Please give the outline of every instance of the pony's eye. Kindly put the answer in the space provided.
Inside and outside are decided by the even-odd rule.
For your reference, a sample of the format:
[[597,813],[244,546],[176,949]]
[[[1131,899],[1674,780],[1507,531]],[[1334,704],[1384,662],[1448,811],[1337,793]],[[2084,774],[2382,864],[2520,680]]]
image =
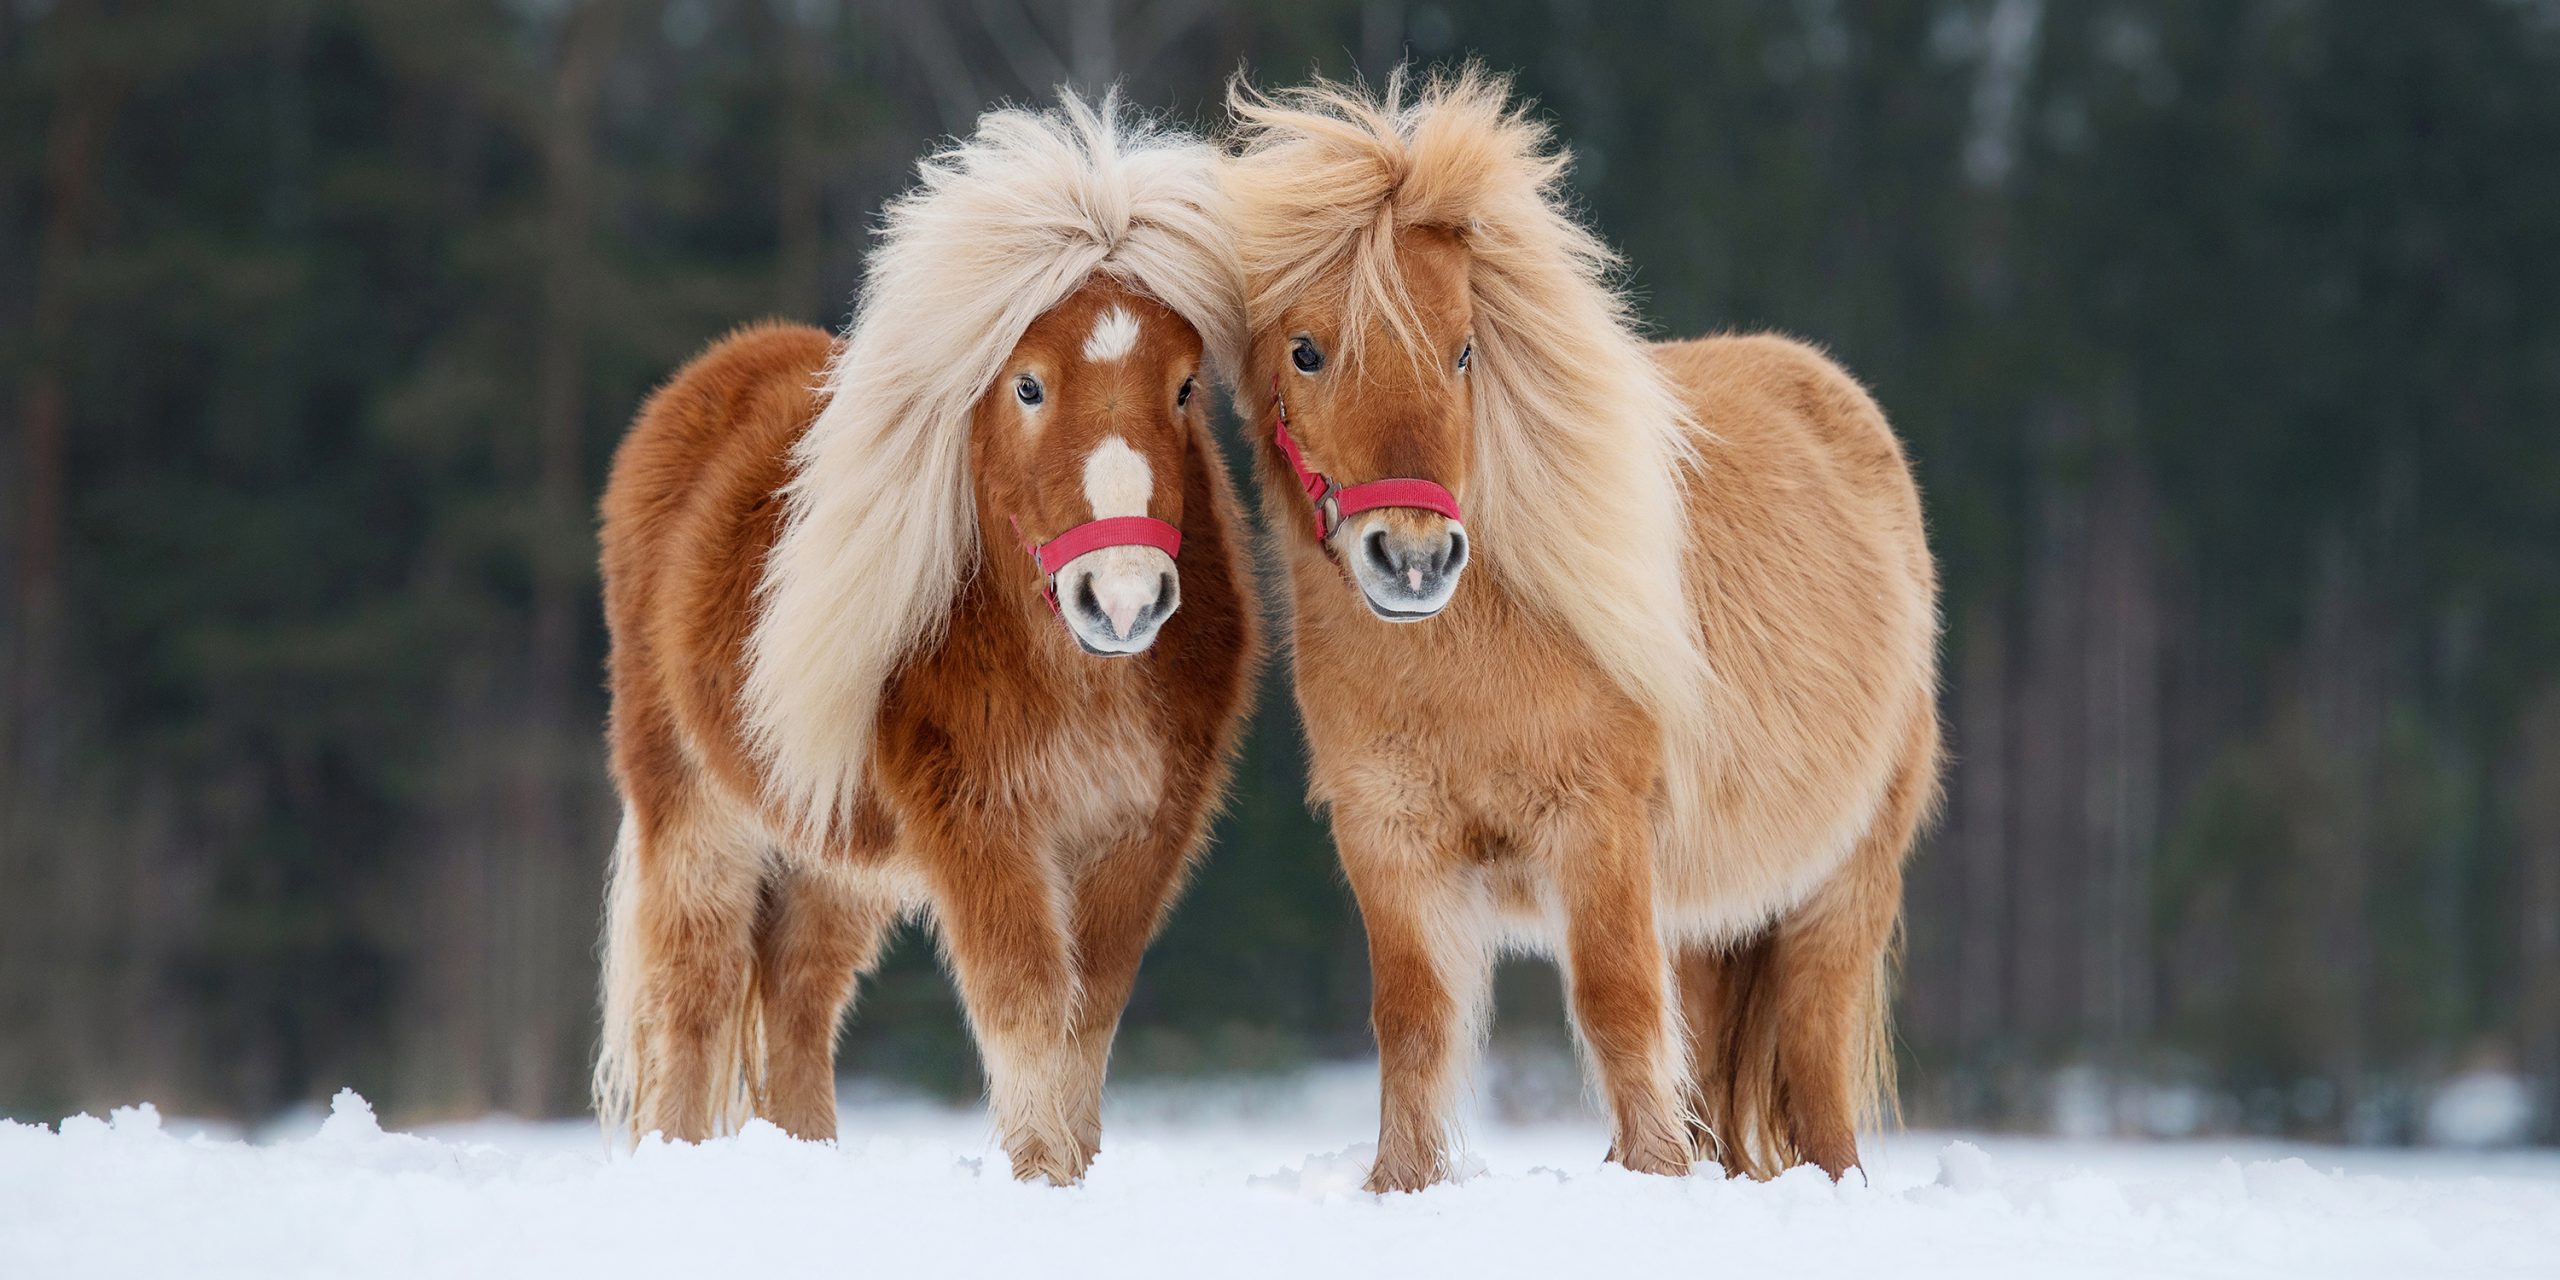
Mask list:
[[1463,346],[1456,362],[1456,369],[1463,374],[1471,367],[1472,353],[1472,343],[1470,342]]
[[1037,406],[1043,402],[1044,392],[1040,382],[1031,374],[1023,374],[1018,377],[1015,384],[1015,393],[1019,402],[1026,406]]
[[1312,374],[1322,368],[1324,361],[1322,354],[1317,350],[1311,339],[1302,336],[1294,340],[1291,351],[1291,360],[1296,369],[1303,373]]
[[1186,408],[1194,389],[1195,379],[1187,377],[1178,390],[1176,399],[1177,409]]

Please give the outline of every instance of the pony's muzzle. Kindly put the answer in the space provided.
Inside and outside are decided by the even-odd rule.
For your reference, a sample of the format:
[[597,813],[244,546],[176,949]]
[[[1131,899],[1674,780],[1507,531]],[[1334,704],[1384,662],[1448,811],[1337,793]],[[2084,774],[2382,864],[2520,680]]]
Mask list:
[[1417,622],[1438,614],[1450,601],[1469,556],[1469,539],[1462,523],[1436,513],[1400,508],[1360,514],[1347,521],[1340,535],[1355,582],[1374,615],[1392,622]]
[[1173,558],[1155,547],[1121,546],[1095,550],[1062,565],[1055,582],[1061,616],[1081,648],[1095,656],[1128,656],[1147,650],[1180,603],[1179,575]]

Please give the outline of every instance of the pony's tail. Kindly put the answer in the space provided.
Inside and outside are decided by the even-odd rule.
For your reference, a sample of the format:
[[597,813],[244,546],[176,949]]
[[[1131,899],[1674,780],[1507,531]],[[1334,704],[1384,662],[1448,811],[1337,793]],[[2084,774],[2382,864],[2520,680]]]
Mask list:
[[1715,1159],[1729,1174],[1767,1179],[1795,1163],[1795,1151],[1782,1115],[1778,1043],[1779,1016],[1771,960],[1776,941],[1772,932],[1735,946],[1720,961],[1721,998],[1714,1022],[1691,1029],[1703,1047],[1692,1067],[1700,1073],[1695,1085],[1704,1095],[1700,1118],[1706,1126],[1707,1150],[1701,1153]]
[[[662,1086],[646,1045],[647,1027],[642,1011],[649,968],[639,921],[639,877],[635,869],[636,837],[634,824],[626,811],[609,870],[601,961],[601,1033],[591,1085],[594,1109],[608,1142],[621,1149],[631,1149],[644,1135],[641,1128],[651,1094]],[[753,1114],[763,1083],[766,1049],[760,958],[752,958],[739,1002],[727,1022],[723,1051],[714,1055],[712,1075],[705,1081],[706,1111],[714,1133],[732,1132]]]
[[1889,943],[1879,951],[1873,963],[1874,972],[1858,1024],[1860,1039],[1853,1046],[1852,1096],[1856,1129],[1862,1134],[1870,1135],[1901,1127],[1897,1057],[1894,1048],[1892,1010],[1899,979],[1904,940],[1902,920],[1897,916]]
[[[1692,1028],[1704,1051],[1693,1065],[1702,1075],[1694,1084],[1706,1133],[1704,1155],[1720,1162],[1729,1174],[1767,1180],[1807,1160],[1795,1143],[1785,1115],[1785,1076],[1780,1065],[1779,1038],[1785,1013],[1774,971],[1775,952],[1784,942],[1781,929],[1774,928],[1734,948],[1721,959],[1719,1024]],[[1861,984],[1851,1016],[1852,1040],[1847,1050],[1853,1124],[1862,1139],[1899,1124],[1896,1059],[1892,1048],[1891,1003],[1898,971],[1901,932],[1897,924],[1892,943],[1877,952],[1869,982]]]
[[636,1142],[637,1105],[643,1053],[638,1012],[643,976],[637,937],[637,878],[632,865],[636,840],[634,821],[625,811],[608,870],[604,929],[600,947],[601,1029],[591,1085],[593,1106],[608,1142],[626,1149]]

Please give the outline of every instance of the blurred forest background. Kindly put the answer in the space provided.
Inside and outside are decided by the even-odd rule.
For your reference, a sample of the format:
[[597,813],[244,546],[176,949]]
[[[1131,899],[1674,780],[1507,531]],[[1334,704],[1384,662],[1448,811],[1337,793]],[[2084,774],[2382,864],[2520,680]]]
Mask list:
[[[582,1107],[601,869],[611,834],[591,507],[619,432],[652,383],[729,325],[770,314],[838,325],[849,312],[873,215],[926,147],[997,101],[1122,80],[1135,101],[1205,125],[1239,64],[1274,82],[1476,55],[1516,71],[1579,154],[1578,184],[1661,332],[1777,328],[1824,343],[1873,386],[1914,449],[1947,579],[1950,811],[1912,869],[1903,1034],[1912,1120],[2177,1132],[2201,1126],[2394,1142],[2423,1136],[2437,1089],[2468,1072],[2560,1124],[2560,5],[2549,0],[1736,0],[1732,3],[900,0],[0,0],[0,1111],[34,1118],[148,1097],[173,1110],[254,1116],[352,1083],[405,1116]],[[1119,1059],[1127,1072],[1267,1070],[1367,1052],[1365,951],[1322,830],[1305,812],[1293,714],[1275,681],[1213,855],[1148,964]],[[975,1068],[929,946],[911,932],[847,1037],[847,1069],[965,1094]],[[1562,1053],[1553,978],[1519,966],[1504,975],[1506,1062]]]

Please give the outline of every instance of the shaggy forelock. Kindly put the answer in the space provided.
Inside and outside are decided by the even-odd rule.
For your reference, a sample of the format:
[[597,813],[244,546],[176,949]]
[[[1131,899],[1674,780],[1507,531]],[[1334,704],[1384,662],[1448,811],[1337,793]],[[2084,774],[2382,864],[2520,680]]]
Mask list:
[[1508,84],[1471,65],[1452,78],[1434,78],[1412,97],[1404,70],[1395,71],[1382,94],[1323,80],[1272,94],[1237,79],[1228,96],[1239,154],[1227,176],[1238,214],[1237,243],[1248,281],[1248,322],[1257,330],[1276,323],[1287,308],[1312,292],[1343,306],[1342,354],[1354,360],[1371,315],[1408,345],[1421,339],[1420,326],[1393,250],[1396,232],[1416,228],[1448,229],[1481,251],[1480,240],[1523,222],[1563,234],[1553,242],[1595,278],[1616,264],[1607,246],[1547,206],[1569,167],[1566,155],[1551,148],[1546,125],[1508,105]]
[[919,185],[887,206],[852,327],[825,376],[824,407],[794,452],[785,524],[764,570],[743,698],[748,742],[764,766],[769,797],[795,825],[822,831],[845,816],[861,779],[882,687],[904,657],[937,636],[978,550],[967,453],[970,410],[1029,326],[1099,273],[1162,302],[1197,329],[1214,369],[1231,370],[1244,336],[1241,282],[1213,154],[1203,143],[1126,116],[1114,95],[1096,109],[1067,93],[1053,111],[999,110],[983,116],[974,135],[921,162]]
[[1247,279],[1247,318],[1259,334],[1304,298],[1340,305],[1345,322],[1335,341],[1353,361],[1371,316],[1411,351],[1422,334],[1395,250],[1397,232],[1425,227],[1451,231],[1466,248],[1477,360],[1472,368],[1477,450],[1467,501],[1469,530],[1502,583],[1570,628],[1615,680],[1658,718],[1666,735],[1675,811],[1695,812],[1683,766],[1706,750],[1705,691],[1711,675],[1685,581],[1686,487],[1697,480],[1692,425],[1637,332],[1629,306],[1611,283],[1618,257],[1568,210],[1568,159],[1543,124],[1512,102],[1509,81],[1472,65],[1413,87],[1400,70],[1380,93],[1335,82],[1264,94],[1238,80],[1228,97],[1237,125],[1226,181]]

